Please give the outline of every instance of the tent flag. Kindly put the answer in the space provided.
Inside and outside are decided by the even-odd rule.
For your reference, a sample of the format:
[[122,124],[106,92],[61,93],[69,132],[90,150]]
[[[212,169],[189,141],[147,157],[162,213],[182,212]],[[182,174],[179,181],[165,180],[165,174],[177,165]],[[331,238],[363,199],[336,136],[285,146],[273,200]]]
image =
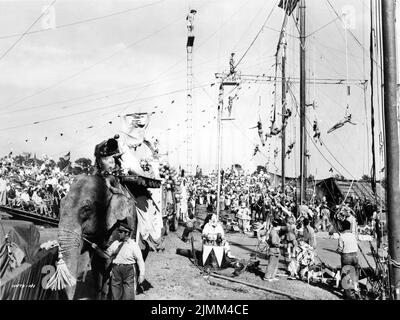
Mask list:
[[287,15],[290,16],[295,9],[299,0],[280,0],[280,3],[277,5],[284,10],[285,7]]
[[58,164],[61,171],[68,167],[70,164],[70,152],[68,152],[65,156],[61,157],[60,156],[59,163],[60,164]]

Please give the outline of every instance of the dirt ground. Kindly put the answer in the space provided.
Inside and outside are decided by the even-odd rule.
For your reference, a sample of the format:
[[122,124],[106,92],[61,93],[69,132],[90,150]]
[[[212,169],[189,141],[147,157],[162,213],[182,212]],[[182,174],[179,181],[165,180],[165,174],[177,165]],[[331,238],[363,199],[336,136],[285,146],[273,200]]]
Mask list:
[[[287,296],[216,278],[207,276],[202,270],[195,266],[191,258],[177,253],[177,249],[191,249],[191,242],[184,243],[180,238],[184,228],[180,225],[178,231],[169,233],[165,238],[165,251],[151,252],[146,260],[146,277],[147,283],[145,292],[137,295],[137,300],[196,300],[200,299],[209,300],[286,300],[291,298]],[[275,282],[268,282],[261,280],[268,261],[259,257],[260,263],[260,272],[252,272],[246,271],[240,274],[236,279],[261,286],[267,289],[279,290],[296,296],[306,300],[335,300],[342,299],[342,294],[331,286],[319,283],[311,284],[298,280],[289,280],[285,273],[286,264],[284,258],[281,258],[279,272],[280,280]],[[231,251],[237,258],[246,260],[250,259],[250,255],[255,253],[257,238],[251,234],[227,233],[226,236],[231,245]],[[326,263],[332,266],[340,265],[339,256],[335,251],[338,240],[330,239],[326,233],[317,233],[318,255]],[[91,295],[87,292],[91,286],[90,271],[84,283],[80,283],[80,291],[77,299],[91,299]],[[56,229],[41,228],[41,243],[55,238]],[[195,250],[201,250],[201,235],[200,231],[193,232]],[[216,270],[217,273],[230,277],[234,271],[233,267],[224,269]],[[204,222],[205,208],[201,207],[198,214],[199,226]],[[370,256],[366,258],[373,260]]]
[[[180,239],[183,229],[181,225],[178,231],[170,233],[166,238],[165,251],[157,253],[151,252],[146,261],[147,273],[146,277],[153,287],[137,297],[138,300],[167,300],[171,299],[184,300],[194,300],[198,299],[211,300],[219,299],[226,300],[285,300],[291,298],[278,294],[212,277],[208,277],[197,268],[189,258],[175,253],[177,249],[191,249],[190,242],[185,243]],[[282,276],[280,281],[270,283],[262,280],[262,276],[268,261],[260,258],[260,273],[243,272],[235,279],[292,294],[308,300],[318,299],[327,300],[339,299],[338,295],[318,286],[313,286],[301,281],[293,280],[288,280],[286,276]],[[257,239],[251,235],[226,233],[227,238],[231,245],[231,251],[239,259],[250,259],[250,255],[255,252]],[[201,250],[201,235],[200,231],[193,232],[195,250]],[[218,273],[230,277],[234,271],[233,267],[215,271]],[[279,274],[285,274],[285,264],[282,257]],[[205,215],[203,207],[199,215],[199,223],[203,222],[201,218]]]

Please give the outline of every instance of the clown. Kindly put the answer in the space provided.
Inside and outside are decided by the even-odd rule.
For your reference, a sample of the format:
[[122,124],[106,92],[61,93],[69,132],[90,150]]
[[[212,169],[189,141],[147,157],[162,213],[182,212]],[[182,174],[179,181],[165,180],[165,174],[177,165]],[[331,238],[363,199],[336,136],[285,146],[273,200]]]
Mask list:
[[203,243],[208,244],[213,244],[224,247],[224,252],[227,257],[231,259],[232,259],[236,258],[231,254],[230,250],[230,246],[228,242],[225,238],[224,231],[222,226],[220,222],[219,222],[216,214],[212,214],[210,221],[204,226],[202,233]]

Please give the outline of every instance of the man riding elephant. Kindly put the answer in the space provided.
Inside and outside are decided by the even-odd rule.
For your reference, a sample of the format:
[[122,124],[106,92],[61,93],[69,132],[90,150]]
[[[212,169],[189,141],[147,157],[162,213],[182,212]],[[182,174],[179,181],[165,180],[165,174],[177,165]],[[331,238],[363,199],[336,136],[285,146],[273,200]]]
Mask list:
[[[138,227],[136,205],[134,197],[128,188],[121,184],[117,175],[120,167],[119,159],[120,155],[117,142],[118,136],[113,138],[104,141],[95,146],[96,170],[95,175],[80,175],[76,177],[68,193],[61,201],[58,240],[60,248],[60,253],[67,269],[75,279],[78,274],[78,263],[80,259],[80,254],[89,251],[91,256],[91,267],[96,295],[96,299],[107,299],[108,293],[109,268],[110,260],[93,253],[92,243],[96,243],[100,249],[105,250],[118,238],[117,228],[120,222],[126,223],[132,231],[130,236],[135,240]],[[75,286],[70,286],[65,288],[69,299],[73,299],[75,292]]]

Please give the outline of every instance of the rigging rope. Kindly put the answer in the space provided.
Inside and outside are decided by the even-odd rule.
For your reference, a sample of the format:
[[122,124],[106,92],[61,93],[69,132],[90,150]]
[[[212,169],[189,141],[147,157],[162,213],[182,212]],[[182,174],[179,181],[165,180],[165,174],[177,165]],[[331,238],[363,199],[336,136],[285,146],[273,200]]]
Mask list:
[[17,45],[30,30],[46,13],[47,12],[45,11],[55,4],[54,3],[58,0],[53,0],[53,1],[41,14],[28,28],[24,33],[20,35],[20,36],[5,52],[0,56],[0,60],[1,60]]

